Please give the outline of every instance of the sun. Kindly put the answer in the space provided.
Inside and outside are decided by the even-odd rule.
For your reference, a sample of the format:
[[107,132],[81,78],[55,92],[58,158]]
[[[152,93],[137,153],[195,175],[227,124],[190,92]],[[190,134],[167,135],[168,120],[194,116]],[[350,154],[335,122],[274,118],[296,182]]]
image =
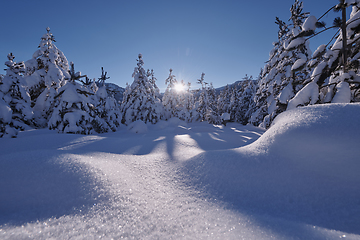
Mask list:
[[174,88],[176,92],[181,92],[185,91],[185,85],[180,83],[176,83],[175,85],[174,83]]

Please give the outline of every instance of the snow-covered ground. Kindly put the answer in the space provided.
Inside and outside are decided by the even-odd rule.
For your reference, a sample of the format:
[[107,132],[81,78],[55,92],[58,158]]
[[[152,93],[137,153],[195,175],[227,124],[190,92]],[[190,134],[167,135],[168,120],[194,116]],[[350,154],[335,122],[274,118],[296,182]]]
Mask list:
[[118,132],[98,135],[82,135],[60,134],[47,130],[31,130],[19,133],[17,139],[0,139],[0,239],[117,239],[121,238],[150,239],[340,239],[360,239],[360,104],[334,104],[307,107],[291,110],[279,115],[270,129],[266,132],[259,128],[230,123],[225,126],[215,126],[204,123],[187,124],[176,120],[145,126],[137,122],[129,130],[123,125]]

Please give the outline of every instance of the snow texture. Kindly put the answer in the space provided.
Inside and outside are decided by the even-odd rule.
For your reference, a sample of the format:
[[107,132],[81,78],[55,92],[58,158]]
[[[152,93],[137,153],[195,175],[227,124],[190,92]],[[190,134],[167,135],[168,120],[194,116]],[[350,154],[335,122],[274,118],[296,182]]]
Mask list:
[[57,134],[45,129],[20,132],[17,139],[0,139],[0,239],[7,239],[182,239],[341,239],[360,239],[360,195],[359,154],[360,129],[358,124],[360,104],[329,104],[304,107],[284,112],[275,119],[271,128],[265,133],[259,128],[229,122],[226,127],[201,123],[174,124],[177,120],[167,126],[164,121],[148,125],[148,132],[138,135],[122,127],[119,132],[94,135]]

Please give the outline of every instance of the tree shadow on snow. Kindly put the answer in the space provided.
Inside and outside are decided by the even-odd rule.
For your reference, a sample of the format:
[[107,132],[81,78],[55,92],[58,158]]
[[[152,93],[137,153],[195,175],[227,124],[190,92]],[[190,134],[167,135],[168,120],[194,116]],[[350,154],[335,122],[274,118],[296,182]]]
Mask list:
[[152,129],[147,133],[136,134],[125,132],[125,134],[120,132],[113,134],[108,134],[100,135],[102,139],[93,140],[91,136],[79,137],[75,144],[65,144],[61,149],[79,153],[100,152],[130,155],[148,155],[159,147],[165,147],[168,155],[173,160],[177,160],[174,156],[174,151],[176,151],[176,136],[187,135],[196,142],[196,146],[205,151],[212,150],[223,150],[237,148],[254,142],[264,131],[258,128],[246,127],[239,124],[228,124],[228,126],[214,125],[205,123],[189,127],[177,126],[164,129]]
[[238,148],[250,144],[258,139],[262,135],[264,131],[258,128],[253,127],[249,126],[245,126],[238,124],[228,123],[227,126],[220,125],[216,125],[206,124],[209,126],[203,126],[193,127],[188,133],[193,140],[195,140],[200,148],[205,151],[218,150],[224,150]]
[[57,218],[66,215],[84,213],[90,208],[96,204],[106,199],[100,183],[96,183],[84,165],[80,164],[68,159],[61,159],[53,151],[46,150],[29,152],[25,157],[24,154],[13,154],[5,156],[0,156],[0,225],[21,225],[25,223],[45,220],[49,218]]

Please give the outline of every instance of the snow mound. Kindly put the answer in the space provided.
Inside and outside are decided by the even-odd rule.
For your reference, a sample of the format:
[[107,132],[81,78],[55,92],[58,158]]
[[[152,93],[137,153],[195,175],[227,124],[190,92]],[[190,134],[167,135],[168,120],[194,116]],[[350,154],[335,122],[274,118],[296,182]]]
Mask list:
[[360,114],[360,104],[330,104],[304,107],[287,111],[277,116],[272,126],[265,132],[259,128],[232,123],[225,125],[212,125],[202,122],[189,123],[187,128],[178,125],[174,127],[167,122],[160,122],[154,125],[138,121],[133,124],[132,130],[147,130],[147,134],[135,135],[124,128],[117,132],[87,136],[71,134],[57,134],[47,129],[20,132],[18,139],[0,139],[0,190],[0,239],[90,239],[96,238],[113,239],[127,238],[142,239],[339,239],[346,235],[346,239],[360,239],[360,211],[360,151],[358,147],[360,132],[358,121]]
[[[279,115],[274,121],[270,129],[266,132],[255,142],[247,147],[253,147],[265,149],[269,151],[282,153],[286,152],[295,157],[296,153],[292,151],[300,152],[304,150],[308,153],[314,149],[314,154],[318,154],[317,148],[321,145],[325,148],[329,148],[330,145],[336,145],[340,146],[351,145],[355,142],[360,140],[360,137],[355,135],[360,129],[356,121],[360,116],[360,104],[323,104],[303,107],[287,111]],[[326,154],[340,148],[336,147],[335,149],[330,149],[320,155],[326,158]],[[356,147],[352,150],[347,147],[345,148],[351,152],[359,152]],[[312,144],[314,147],[309,148]]]
[[174,127],[181,126],[185,126],[183,127],[187,126],[186,122],[183,121],[178,118],[174,117],[172,119],[171,117],[168,121],[167,119],[168,125],[169,126]]
[[27,151],[26,158],[21,151],[15,154],[11,154],[0,157],[1,166],[0,171],[0,185],[2,193],[0,196],[0,226],[5,223],[17,225],[29,222],[33,222],[50,218],[84,211],[94,205],[106,200],[103,190],[101,190],[101,183],[95,180],[94,175],[88,167],[67,155],[55,156],[53,151],[49,150],[38,150],[34,151]]
[[148,131],[148,127],[147,126],[143,121],[139,120],[138,120],[134,122],[133,122],[128,126],[128,130],[133,133],[140,133],[138,134],[146,133]]
[[[284,112],[277,117],[270,129],[252,144],[232,150],[222,151],[203,152],[186,163],[184,171],[190,174],[191,183],[206,191],[209,199],[220,199],[239,212],[254,215],[269,215],[289,220],[350,233],[360,234],[360,221],[358,217],[360,213],[360,176],[359,172],[360,166],[359,155],[360,127],[357,120],[360,116],[360,104],[331,104],[305,107]],[[314,237],[303,235],[303,239]]]

